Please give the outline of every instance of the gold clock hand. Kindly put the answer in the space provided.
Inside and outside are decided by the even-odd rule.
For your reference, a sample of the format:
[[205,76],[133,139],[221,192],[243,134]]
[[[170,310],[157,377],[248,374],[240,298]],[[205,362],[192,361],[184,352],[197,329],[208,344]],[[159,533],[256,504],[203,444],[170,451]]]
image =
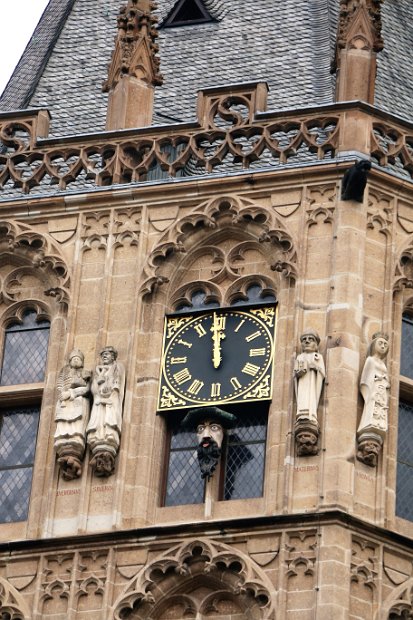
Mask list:
[[213,324],[211,328],[212,333],[213,345],[213,352],[212,359],[214,368],[218,369],[222,360],[221,351],[221,342],[225,337],[224,329],[225,323],[225,317],[218,317],[214,311],[213,318]]

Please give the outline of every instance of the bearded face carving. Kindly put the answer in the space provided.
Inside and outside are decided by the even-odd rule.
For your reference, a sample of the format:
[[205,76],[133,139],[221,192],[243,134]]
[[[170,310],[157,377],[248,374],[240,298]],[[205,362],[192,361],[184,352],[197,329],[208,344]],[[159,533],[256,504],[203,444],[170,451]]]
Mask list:
[[221,424],[215,421],[210,420],[206,420],[203,422],[199,423],[196,430],[198,442],[198,447],[197,452],[202,478],[210,478],[214,472],[219,461],[224,435],[224,430]]
[[202,478],[209,480],[213,474],[219,462],[222,450],[222,446],[226,430],[233,427],[236,421],[236,416],[220,409],[217,407],[212,406],[210,407],[191,409],[182,422],[182,426],[196,431],[198,444],[197,453]]

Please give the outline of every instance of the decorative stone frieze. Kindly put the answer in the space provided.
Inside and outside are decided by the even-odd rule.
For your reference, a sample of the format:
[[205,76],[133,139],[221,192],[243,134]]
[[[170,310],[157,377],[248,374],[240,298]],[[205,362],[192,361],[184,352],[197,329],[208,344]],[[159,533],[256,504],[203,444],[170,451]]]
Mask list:
[[249,620],[269,620],[274,618],[274,600],[273,588],[264,571],[245,554],[226,544],[205,538],[186,541],[170,548],[156,557],[133,578],[115,604],[115,616],[117,620],[127,617],[133,620],[164,617],[167,611],[179,614],[174,617],[183,617],[189,613],[195,615],[207,613],[228,612]]
[[21,300],[23,291],[28,286],[33,296],[33,284],[26,285],[26,280],[34,276],[38,282],[35,288],[39,299],[46,302],[47,298],[54,299],[59,307],[66,308],[69,301],[69,295],[70,279],[66,263],[59,249],[47,236],[20,222],[12,221],[0,221],[0,249],[1,265],[10,265],[7,273],[3,272],[3,278],[0,274],[0,301],[8,305]]
[[[297,253],[292,235],[276,215],[254,203],[239,197],[231,197],[205,202],[181,218],[168,229],[160,239],[147,258],[144,270],[146,277],[141,287],[142,296],[150,294],[161,285],[170,282],[172,273],[179,275],[193,263],[196,257],[199,261],[199,265],[211,264],[211,273],[200,282],[197,277],[200,288],[209,280],[219,285],[224,281],[232,281],[241,280],[247,269],[245,256],[255,254],[255,272],[260,279],[267,282],[263,288],[268,288],[269,281],[273,279],[273,272],[279,273],[286,278],[294,280],[297,275]],[[228,237],[228,225],[236,234],[230,250],[224,239]],[[225,250],[219,248],[221,242]],[[204,266],[202,272],[206,271]]]

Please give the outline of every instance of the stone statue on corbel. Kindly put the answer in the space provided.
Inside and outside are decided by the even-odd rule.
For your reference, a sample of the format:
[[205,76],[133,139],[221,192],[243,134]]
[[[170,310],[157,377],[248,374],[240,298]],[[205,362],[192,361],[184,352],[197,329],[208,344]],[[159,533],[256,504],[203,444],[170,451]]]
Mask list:
[[362,417],[357,432],[357,458],[370,467],[375,467],[387,432],[388,426],[389,391],[390,385],[387,368],[385,361],[389,350],[389,338],[387,334],[379,332],[374,334],[370,343],[360,381],[360,390],[364,400],[364,407]]
[[56,430],[54,436],[54,444],[63,478],[67,480],[72,480],[80,477],[82,473],[82,463],[85,451],[86,435],[86,426],[88,422],[90,406],[89,396],[90,392],[90,382],[91,372],[84,370],[84,355],[80,350],[75,349],[70,353],[68,364],[63,367],[58,376],[57,383],[57,390],[58,398],[55,411]]
[[92,458],[90,462],[96,476],[106,477],[111,475],[115,468],[115,458],[119,450],[122,422],[124,393],[125,389],[125,371],[123,365],[117,361],[118,354],[115,348],[107,345],[100,353],[100,363],[97,364],[93,373],[91,388],[93,402],[90,419],[86,429],[87,435],[87,442],[92,454]]
[[228,429],[233,428],[237,420],[236,416],[217,407],[213,406],[201,407],[190,410],[181,423],[183,427],[196,432],[198,445],[197,454],[202,478],[209,480],[212,476],[218,464],[221,455],[222,445],[225,433]]
[[325,377],[325,368],[323,356],[319,352],[320,337],[314,329],[308,329],[300,335],[301,351],[296,358],[293,371],[296,402],[296,413],[294,431],[298,456],[312,456],[318,454],[319,423],[317,413]]

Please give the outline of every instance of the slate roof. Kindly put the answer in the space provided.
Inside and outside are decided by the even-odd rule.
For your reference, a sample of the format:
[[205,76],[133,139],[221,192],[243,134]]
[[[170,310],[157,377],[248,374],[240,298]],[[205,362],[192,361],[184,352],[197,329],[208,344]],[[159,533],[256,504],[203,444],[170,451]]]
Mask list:
[[[164,85],[155,92],[155,122],[161,123],[195,119],[196,93],[199,88],[238,82],[263,80],[269,83],[269,109],[332,102],[332,79],[329,72],[331,56],[331,13],[328,6],[333,0],[296,0],[292,1],[256,0],[204,0],[208,9],[218,21],[190,26],[160,29],[161,70],[164,76]],[[48,108],[52,115],[51,135],[63,135],[104,129],[107,97],[100,89],[106,76],[116,33],[116,21],[120,0],[50,0],[49,6],[0,101],[0,110],[39,106]],[[175,0],[158,0],[160,21],[171,11]]]
[[[334,79],[329,70],[334,47],[339,0],[204,0],[207,9],[217,22],[161,29],[160,34],[161,69],[164,76],[164,85],[156,89],[154,122],[163,124],[177,120],[191,120],[195,118],[196,92],[199,88],[237,82],[264,80],[270,85],[268,109],[276,109],[333,102]],[[104,130],[107,98],[100,88],[106,76],[116,33],[116,21],[120,0],[51,0],[0,100],[0,110],[11,110],[37,106],[48,108],[52,115],[51,135],[55,136]],[[411,94],[413,55],[413,3],[409,0],[386,1],[382,4],[384,51],[378,55],[378,67],[376,103],[380,107],[408,119],[413,119],[413,100]],[[170,12],[176,0],[158,0],[160,24]]]

